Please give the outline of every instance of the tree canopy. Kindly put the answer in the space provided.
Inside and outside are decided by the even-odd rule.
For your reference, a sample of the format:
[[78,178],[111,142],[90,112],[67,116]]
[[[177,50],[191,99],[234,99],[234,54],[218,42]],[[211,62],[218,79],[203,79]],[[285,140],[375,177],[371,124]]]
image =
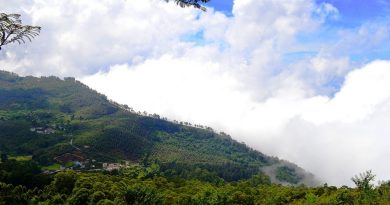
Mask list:
[[12,14],[0,13],[0,51],[2,46],[12,43],[16,42],[20,44],[25,43],[27,40],[31,42],[33,38],[39,35],[41,28],[40,26],[23,25],[21,20],[20,18],[21,14]]
[[[211,0],[174,0],[176,4],[184,8],[185,7],[191,7],[191,6],[201,10],[206,11],[206,8],[201,5],[201,3],[206,3],[210,1]],[[167,2],[171,0],[166,0]]]

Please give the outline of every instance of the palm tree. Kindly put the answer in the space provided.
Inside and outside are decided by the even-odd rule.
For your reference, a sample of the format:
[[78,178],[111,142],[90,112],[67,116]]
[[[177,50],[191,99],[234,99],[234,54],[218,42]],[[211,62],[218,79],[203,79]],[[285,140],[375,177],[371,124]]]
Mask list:
[[[201,5],[201,3],[206,3],[210,1],[211,0],[174,0],[176,4],[184,8],[184,7],[188,7],[192,6],[196,8],[200,9],[204,11],[206,11],[206,8]],[[167,2],[171,0],[166,0]]]
[[42,28],[38,26],[22,25],[22,21],[20,19],[20,14],[12,14],[0,13],[0,51],[2,46],[6,45],[11,43],[18,42],[19,44],[26,43],[27,40],[31,42],[33,38],[39,35],[41,29]]

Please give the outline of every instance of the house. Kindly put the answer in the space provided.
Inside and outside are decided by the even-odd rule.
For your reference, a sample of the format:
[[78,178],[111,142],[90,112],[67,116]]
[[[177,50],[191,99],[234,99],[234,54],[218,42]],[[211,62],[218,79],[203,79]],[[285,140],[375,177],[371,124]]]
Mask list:
[[33,127],[31,128],[30,129],[31,132],[35,132],[39,134],[45,134],[43,135],[53,134],[57,131],[53,129],[49,127],[50,128],[38,127]]
[[107,171],[119,170],[121,167],[121,165],[117,163],[103,163],[103,169]]
[[44,130],[44,134],[54,134],[55,132],[55,130],[51,128],[47,128]]

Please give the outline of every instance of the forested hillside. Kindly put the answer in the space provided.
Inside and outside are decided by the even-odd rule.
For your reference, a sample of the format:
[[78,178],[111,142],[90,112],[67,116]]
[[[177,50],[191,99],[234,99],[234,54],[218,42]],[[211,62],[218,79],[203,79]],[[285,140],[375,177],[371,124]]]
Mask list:
[[374,176],[371,172],[367,172],[353,179],[358,188],[328,186],[327,184],[312,188],[305,185],[315,185],[314,178],[295,165],[263,154],[235,141],[226,133],[217,133],[207,126],[195,125],[185,122],[170,121],[155,114],[136,112],[127,106],[111,102],[107,98],[72,78],[60,79],[56,77],[20,77],[15,74],[2,71],[0,75],[0,149],[1,153],[0,174],[0,204],[387,204],[390,199],[390,187],[387,181],[376,187],[372,184]]
[[[141,164],[157,163],[164,169],[175,169],[177,173],[184,175],[190,170],[200,169],[214,174],[225,181],[235,181],[249,178],[256,174],[263,173],[265,167],[273,182],[289,184],[314,183],[313,177],[295,165],[263,154],[235,141],[228,135],[224,133],[215,133],[211,128],[198,125],[194,126],[186,122],[171,122],[155,114],[137,113],[127,106],[110,101],[104,96],[89,88],[73,78],[60,79],[56,77],[21,77],[12,73],[1,71],[0,76],[0,148],[2,153],[10,157],[29,157],[35,161],[47,171],[57,171],[63,168],[72,168],[77,162],[80,170],[99,169],[107,168],[110,163]],[[112,168],[116,170],[119,166],[114,164]]]

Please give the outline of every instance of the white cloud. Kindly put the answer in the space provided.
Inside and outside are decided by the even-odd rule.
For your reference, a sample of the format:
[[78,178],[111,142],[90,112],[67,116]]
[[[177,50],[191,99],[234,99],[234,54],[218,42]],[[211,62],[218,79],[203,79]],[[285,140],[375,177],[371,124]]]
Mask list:
[[112,67],[109,73],[99,73],[93,76],[83,79],[84,82],[122,103],[128,103],[136,109],[159,113],[172,119],[176,119],[213,126],[215,128],[232,133],[235,138],[268,153],[296,162],[331,184],[351,184],[350,178],[355,174],[372,168],[382,180],[390,178],[390,167],[382,166],[388,155],[387,146],[390,142],[387,138],[390,128],[388,127],[390,110],[390,62],[380,61],[369,64],[362,68],[351,72],[347,75],[346,80],[340,91],[332,98],[325,96],[305,97],[300,89],[291,88],[276,96],[260,102],[253,99],[253,93],[242,91],[242,83],[224,71],[218,64],[210,62],[193,61],[187,58],[175,59],[169,56],[165,56],[159,59],[151,60],[136,66],[120,65]]
[[[363,69],[350,72],[347,76],[345,83],[342,88],[331,101],[327,102],[324,107],[319,107],[312,109],[317,111],[317,115],[319,111],[324,113],[316,117],[314,115],[311,121],[320,122],[333,121],[348,122],[352,123],[361,120],[365,119],[371,114],[377,110],[377,106],[387,101],[390,97],[390,81],[389,83],[390,76],[389,63],[384,61],[378,61],[367,65]],[[311,115],[311,110],[308,115]]]
[[318,16],[318,17],[324,20],[327,20],[325,19],[329,18],[333,20],[337,20],[339,17],[339,10],[331,4],[329,3],[322,2],[318,8],[317,7],[316,12]]
[[[181,120],[189,120],[193,122],[205,124],[216,123],[214,116],[224,116],[227,120],[231,113],[241,113],[240,106],[242,110],[249,100],[239,89],[239,83],[231,76],[223,71],[219,65],[210,61],[201,61],[184,58],[178,59],[171,56],[164,56],[155,60],[148,60],[144,63],[135,66],[123,65],[118,65],[111,68],[109,73],[98,73],[83,80],[84,82],[102,92],[109,94],[109,96],[121,103],[128,103],[137,110],[145,110],[164,114],[169,113],[169,116]],[[229,111],[229,107],[237,108]]]
[[[167,54],[179,57],[193,55],[208,56],[225,67],[229,67],[241,80],[246,81],[247,89],[262,87],[268,89],[258,92],[257,96],[262,99],[272,94],[272,89],[279,86],[278,80],[273,80],[274,68],[283,70],[286,65],[280,65],[280,58],[294,42],[293,37],[299,32],[306,32],[319,26],[321,20],[312,19],[312,14],[321,12],[325,15],[330,12],[316,9],[316,5],[310,0],[297,0],[289,2],[281,1],[252,1],[236,0],[234,7],[234,17],[230,18],[219,12],[214,12],[211,8],[206,14],[194,9],[180,9],[172,3],[168,4],[161,0],[137,1],[108,1],[102,0],[93,2],[86,0],[73,0],[65,2],[60,0],[50,0],[19,1],[18,6],[12,1],[0,0],[6,11],[22,13],[26,21],[43,27],[42,33],[33,43],[20,47],[16,45],[4,48],[6,53],[0,61],[0,67],[22,74],[72,76],[82,76],[95,73],[102,70],[106,71],[112,65],[125,63],[135,64],[151,58],[158,58],[163,55]],[[206,45],[202,47],[184,40],[187,36],[195,36],[200,33],[203,37]]]
[[[32,3],[21,3],[22,7],[17,7],[10,1],[0,2],[4,8],[15,7],[9,11],[21,13],[32,18],[25,21],[43,27],[41,35],[26,47],[11,46],[3,49],[11,55],[17,55],[18,61],[28,60],[32,62],[28,70],[8,68],[23,74],[44,74],[48,73],[62,76],[73,75],[77,76],[94,73],[114,63],[134,61],[160,55],[169,52],[181,51],[185,43],[180,42],[180,37],[185,34],[198,31],[199,26],[196,19],[200,11],[185,9],[179,9],[174,5],[157,0],[145,1],[101,1],[77,0],[65,1],[57,0],[45,1],[37,0]],[[4,60],[0,61],[2,66],[11,60],[6,55]]]
[[[388,19],[384,20],[381,20],[365,22],[355,28],[342,29],[338,30],[338,38],[337,42],[323,46],[321,50],[321,54],[324,55],[340,56],[370,54],[370,52],[377,52],[379,45],[383,44],[388,42],[390,37],[390,31],[389,27],[390,23]],[[362,57],[364,61],[368,61]]]

